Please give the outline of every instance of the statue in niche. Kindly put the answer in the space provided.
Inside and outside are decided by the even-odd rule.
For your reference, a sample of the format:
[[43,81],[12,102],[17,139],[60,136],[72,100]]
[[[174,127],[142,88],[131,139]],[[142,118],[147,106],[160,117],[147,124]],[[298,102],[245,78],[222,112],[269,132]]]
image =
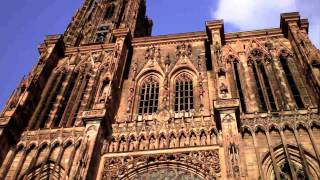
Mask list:
[[202,68],[202,60],[201,56],[198,56],[198,64],[197,64],[200,71]]
[[108,147],[108,143],[107,140],[104,140],[103,143],[100,154],[101,154],[101,155],[105,153]]
[[136,141],[134,137],[133,136],[130,140],[129,145],[129,151],[134,151],[136,146]]
[[156,149],[156,141],[154,137],[155,136],[151,136],[149,145],[149,149]]
[[210,141],[211,145],[218,143],[216,141],[216,136],[213,131],[210,136]]
[[103,85],[100,101],[100,103],[102,103],[106,102],[107,98],[109,95],[110,86],[110,82],[108,78],[107,78],[103,81]]
[[205,133],[203,133],[205,132],[201,133],[200,140],[201,145],[207,145],[207,137]]
[[135,78],[135,74],[136,76],[138,66],[137,63],[135,63],[133,64],[131,70],[132,68],[132,75],[134,81]]
[[229,162],[232,168],[232,170],[234,177],[238,177],[240,176],[240,172],[239,161],[240,163],[239,155],[239,151],[238,146],[234,143],[230,143],[229,146],[228,150],[229,152]]
[[228,87],[223,83],[222,82],[219,88],[220,92],[220,95],[221,93],[223,97],[226,97],[228,93]]
[[129,114],[131,106],[134,99],[134,89],[132,86],[129,90],[128,104],[127,111]]
[[185,134],[181,134],[180,139],[180,147],[185,147],[187,145],[186,140],[187,142]]
[[119,147],[119,152],[123,152],[126,151],[126,143],[125,139],[121,139]]
[[174,135],[171,135],[169,142],[169,146],[170,148],[174,148],[176,145],[175,139],[176,140]]
[[162,134],[161,138],[160,136],[159,145],[160,150],[161,148],[165,148],[166,146],[166,139]]
[[218,134],[217,140],[218,142],[218,144],[222,145],[223,142],[222,137],[222,131],[220,130]]
[[214,46],[214,51],[216,55],[216,59],[217,58],[219,65],[221,62],[221,57],[220,59],[221,55],[221,44],[220,46],[219,42],[216,42]]
[[109,148],[109,152],[115,152],[116,150],[116,143],[114,139],[113,139],[110,144]]
[[197,146],[197,138],[195,134],[193,133],[192,132],[190,139],[190,146]]
[[147,149],[147,145],[146,147],[147,144],[146,141],[144,137],[143,136],[140,140],[139,146],[139,150],[146,150]]

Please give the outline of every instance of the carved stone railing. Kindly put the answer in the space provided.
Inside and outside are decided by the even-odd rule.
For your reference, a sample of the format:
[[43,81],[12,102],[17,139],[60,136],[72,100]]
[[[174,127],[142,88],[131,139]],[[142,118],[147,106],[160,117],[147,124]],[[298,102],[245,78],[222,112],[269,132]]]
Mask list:
[[19,143],[28,144],[35,142],[36,144],[40,144],[43,142],[51,143],[57,141],[61,143],[68,140],[72,140],[74,142],[76,141],[83,136],[85,132],[85,128],[83,127],[76,127],[72,128],[64,128],[52,129],[48,129],[29,131],[25,131],[22,135]]
[[313,124],[313,123],[320,124],[320,117],[317,109],[306,109],[308,110],[303,110],[287,111],[263,113],[247,114],[242,114],[241,117],[241,124],[243,129],[248,128],[251,130],[254,130],[259,127],[265,129],[269,129],[270,127],[281,128],[285,126],[294,127],[301,125],[305,127],[307,127]]
[[204,146],[221,144],[221,135],[216,128],[216,126],[212,116],[201,116],[203,117],[198,117],[178,119],[173,119],[164,122],[156,120],[152,121],[148,121],[113,124],[112,127],[112,136],[104,143],[103,153],[109,153],[130,151],[145,150],[159,149],[178,148],[185,147]]

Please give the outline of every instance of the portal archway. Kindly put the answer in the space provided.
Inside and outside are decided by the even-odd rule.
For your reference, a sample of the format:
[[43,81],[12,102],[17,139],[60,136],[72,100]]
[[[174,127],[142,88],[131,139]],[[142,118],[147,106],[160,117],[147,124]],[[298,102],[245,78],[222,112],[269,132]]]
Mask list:
[[202,172],[201,171],[187,165],[178,163],[159,163],[161,164],[156,164],[143,167],[132,170],[134,171],[129,172],[120,179],[123,180],[139,180],[143,179],[154,180],[203,180],[208,179],[207,175]]

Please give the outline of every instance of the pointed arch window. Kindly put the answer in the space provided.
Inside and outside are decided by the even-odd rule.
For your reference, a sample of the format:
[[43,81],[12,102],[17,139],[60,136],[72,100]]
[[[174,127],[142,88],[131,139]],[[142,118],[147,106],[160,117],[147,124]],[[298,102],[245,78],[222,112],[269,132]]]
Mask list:
[[113,4],[111,4],[106,11],[105,18],[104,16],[105,20],[111,19],[109,18],[112,18],[113,15],[115,10],[115,5]]
[[283,69],[290,88],[295,101],[298,108],[304,108],[304,105],[302,100],[297,86],[289,67],[288,62],[288,58],[284,56],[281,56],[280,59],[281,64]]
[[275,111],[277,110],[275,100],[273,96],[273,95],[270,82],[267,75],[264,65],[260,60],[258,63],[258,67],[260,71],[263,78],[264,83],[270,105],[271,111]]
[[266,111],[267,110],[266,103],[265,99],[264,98],[263,92],[262,85],[260,81],[257,69],[256,65],[257,66],[256,62],[251,62],[251,66],[252,66],[253,73],[255,80],[258,93],[258,97],[260,101],[260,108],[262,111]]
[[150,76],[144,81],[140,89],[140,98],[138,112],[139,115],[147,114],[151,114],[157,112],[158,108],[159,90],[159,82],[152,76]]
[[183,111],[189,112],[190,110],[194,109],[193,88],[193,82],[191,77],[185,73],[181,74],[181,76],[180,74],[176,80],[175,87],[175,110],[176,112]]
[[242,111],[244,112],[248,111],[246,109],[245,101],[243,93],[241,86],[241,81],[240,79],[238,65],[239,67],[239,62],[234,60],[232,63],[233,66],[234,76],[236,83],[236,87],[238,91],[239,99],[240,99],[241,107]]

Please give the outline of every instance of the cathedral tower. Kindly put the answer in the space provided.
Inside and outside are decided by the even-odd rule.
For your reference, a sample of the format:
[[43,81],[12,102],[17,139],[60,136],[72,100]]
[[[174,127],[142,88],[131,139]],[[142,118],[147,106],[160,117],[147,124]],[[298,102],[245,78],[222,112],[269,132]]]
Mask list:
[[146,7],[145,0],[85,0],[83,5],[76,13],[64,34],[47,36],[39,48],[40,57],[35,67],[21,82],[0,114],[0,179],[153,179],[240,180],[320,179],[320,118],[319,114],[320,74],[320,52],[311,42],[308,36],[308,21],[300,18],[299,13],[282,13],[280,28],[267,29],[247,32],[225,33],[223,20],[208,21],[205,25],[205,31],[171,35],[151,36],[152,21],[146,17]]

